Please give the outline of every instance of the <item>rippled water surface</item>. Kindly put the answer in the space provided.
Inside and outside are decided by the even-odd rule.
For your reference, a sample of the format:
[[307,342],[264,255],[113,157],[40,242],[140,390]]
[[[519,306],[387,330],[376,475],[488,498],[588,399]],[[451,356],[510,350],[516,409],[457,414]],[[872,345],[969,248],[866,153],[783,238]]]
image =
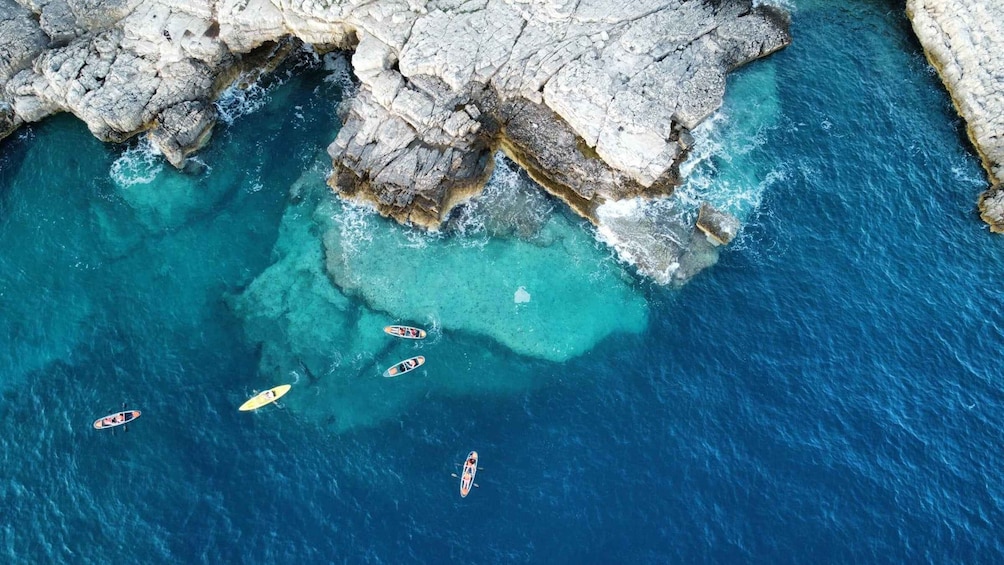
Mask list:
[[[1001,562],[1001,388],[1003,238],[989,235],[973,208],[985,181],[947,96],[912,37],[900,5],[854,0],[842,7],[800,1],[793,9],[793,46],[732,75],[722,113],[702,127],[681,202],[709,201],[745,220],[743,230],[712,266],[679,290],[653,284],[616,260],[597,232],[533,189],[522,173],[503,162],[482,198],[456,213],[443,233],[431,235],[397,226],[330,196],[324,148],[338,129],[335,108],[349,82],[339,59],[296,70],[283,82],[230,93],[221,104],[226,119],[188,173],[172,171],[140,141],[117,147],[96,142],[81,123],[64,115],[30,127],[0,144],[0,419],[6,432],[0,438],[0,554],[10,563],[245,563],[568,562],[572,563],[763,562]],[[279,406],[242,414],[235,408],[255,391],[283,382],[294,384]],[[144,413],[126,432],[95,432],[90,422],[125,403]],[[473,448],[482,455],[477,490],[461,500],[455,466]],[[431,333],[423,343],[394,340],[380,331],[388,323],[419,324]],[[398,379],[382,379],[379,372],[403,358],[425,355],[425,366]]]

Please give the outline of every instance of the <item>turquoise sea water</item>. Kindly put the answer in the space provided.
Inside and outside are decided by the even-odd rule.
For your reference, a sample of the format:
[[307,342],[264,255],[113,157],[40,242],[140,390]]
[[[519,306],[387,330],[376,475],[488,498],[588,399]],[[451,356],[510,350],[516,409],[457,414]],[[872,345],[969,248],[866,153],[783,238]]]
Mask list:
[[[742,233],[711,266],[678,291],[651,283],[617,260],[590,227],[532,188],[519,171],[502,162],[485,194],[434,235],[399,227],[329,195],[323,150],[338,128],[335,108],[348,85],[342,60],[299,67],[278,83],[226,96],[227,118],[190,172],[175,173],[138,141],[124,146],[102,145],[71,117],[50,118],[0,143],[0,418],[5,432],[0,438],[0,555],[10,563],[140,563],[671,562],[996,562],[1002,560],[1001,383],[999,372],[1004,240],[990,235],[973,208],[985,180],[944,90],[919,51],[898,3],[854,1],[842,7],[799,1],[793,8],[793,46],[732,75],[724,109],[702,129],[683,199],[708,200],[746,220]],[[235,408],[254,391],[282,382],[295,384],[281,406],[246,415]],[[90,423],[125,402],[144,413],[125,433],[96,432]],[[473,448],[481,454],[480,488],[461,500],[455,465]],[[379,330],[396,321],[429,328],[425,342],[394,341]],[[429,359],[421,369],[397,380],[378,377],[385,367],[417,353]]]

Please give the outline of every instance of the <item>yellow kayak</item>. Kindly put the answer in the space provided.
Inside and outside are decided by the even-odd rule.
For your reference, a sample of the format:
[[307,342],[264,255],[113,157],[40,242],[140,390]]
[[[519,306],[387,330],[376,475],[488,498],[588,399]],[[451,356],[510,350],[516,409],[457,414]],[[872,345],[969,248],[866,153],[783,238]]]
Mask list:
[[257,409],[274,402],[286,394],[292,387],[288,384],[283,384],[262,392],[249,399],[239,407],[239,411],[249,411]]

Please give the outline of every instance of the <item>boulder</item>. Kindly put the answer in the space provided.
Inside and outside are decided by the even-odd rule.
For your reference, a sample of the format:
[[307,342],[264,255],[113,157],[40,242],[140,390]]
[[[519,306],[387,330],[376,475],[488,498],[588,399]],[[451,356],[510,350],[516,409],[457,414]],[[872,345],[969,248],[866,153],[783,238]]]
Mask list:
[[208,142],[217,117],[215,107],[207,100],[187,100],[169,107],[160,112],[155,126],[150,132],[150,139],[160,150],[171,164],[179,168],[183,168],[188,155],[198,150]]
[[990,226],[990,230],[995,233],[1004,233],[1004,188],[1000,183],[992,186],[980,195],[978,203],[981,218]]
[[708,238],[714,245],[726,245],[731,242],[737,234],[740,227],[740,224],[737,218],[716,209],[707,203],[702,203],[699,212],[698,219],[696,225]]

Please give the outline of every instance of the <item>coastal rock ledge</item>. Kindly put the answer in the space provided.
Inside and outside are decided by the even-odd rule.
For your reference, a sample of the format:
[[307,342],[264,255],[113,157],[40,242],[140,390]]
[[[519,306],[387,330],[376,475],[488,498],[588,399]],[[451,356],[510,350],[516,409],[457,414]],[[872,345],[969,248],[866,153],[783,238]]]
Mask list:
[[1000,0],[906,0],[907,14],[929,60],[938,72],[951,96],[956,108],[967,124],[968,135],[980,156],[992,186],[979,199],[982,218],[991,225],[992,232],[1004,233],[1004,208],[1001,204],[1000,186],[1004,179],[1004,3]]
[[678,169],[694,140],[688,132],[721,105],[728,71],[789,44],[788,15],[780,9],[746,0],[167,0],[0,0],[0,135],[57,112],[72,111],[102,140],[121,141],[143,131],[176,167],[206,142],[217,118],[213,101],[245,68],[276,59],[277,47],[298,39],[320,52],[336,49],[353,50],[352,67],[360,82],[358,92],[339,109],[344,125],[328,149],[335,169],[328,182],[343,196],[372,202],[384,216],[433,229],[438,228],[454,206],[479,191],[491,172],[494,152],[502,149],[544,187],[594,223],[596,207],[609,200],[669,194],[680,182]]

